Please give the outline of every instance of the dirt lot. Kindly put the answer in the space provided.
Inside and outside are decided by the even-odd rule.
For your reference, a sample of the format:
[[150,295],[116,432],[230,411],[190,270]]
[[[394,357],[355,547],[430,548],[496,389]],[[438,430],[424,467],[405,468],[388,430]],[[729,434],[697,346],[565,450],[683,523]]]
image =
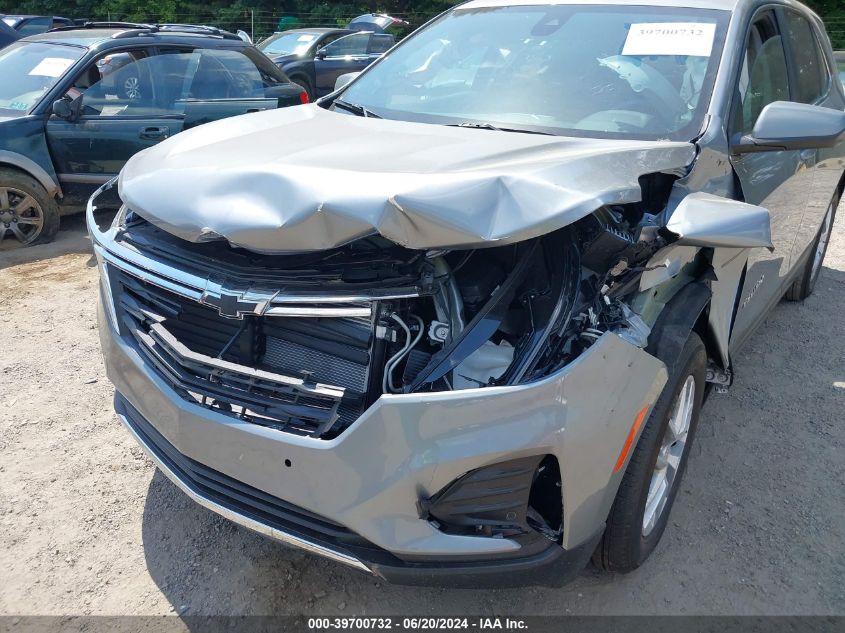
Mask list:
[[816,294],[804,304],[781,303],[736,360],[737,382],[728,395],[714,396],[707,404],[689,469],[661,546],[645,566],[631,575],[614,577],[589,570],[567,588],[490,591],[425,589],[388,586],[358,573],[275,544],[219,518],[192,503],[154,469],[111,412],[112,389],[104,375],[95,325],[96,273],[81,217],[68,219],[57,243],[24,251],[0,251],[0,565],[0,614],[421,614],[647,614],[658,613],[781,614],[845,614],[845,213],[841,213]]

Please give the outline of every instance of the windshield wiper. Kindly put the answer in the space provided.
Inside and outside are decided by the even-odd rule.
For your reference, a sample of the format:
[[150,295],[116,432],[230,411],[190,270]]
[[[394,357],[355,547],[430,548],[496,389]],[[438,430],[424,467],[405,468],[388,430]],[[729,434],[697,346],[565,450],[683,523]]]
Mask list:
[[457,127],[477,129],[483,129],[497,131],[520,133],[554,136],[556,135],[552,133],[522,128],[499,127],[492,124],[484,122],[480,123],[470,122],[461,122],[463,123],[449,124],[446,125],[450,127]]
[[383,118],[361,105],[347,102],[340,99],[335,99],[332,105],[338,106],[354,114],[368,118],[374,118],[378,119]]

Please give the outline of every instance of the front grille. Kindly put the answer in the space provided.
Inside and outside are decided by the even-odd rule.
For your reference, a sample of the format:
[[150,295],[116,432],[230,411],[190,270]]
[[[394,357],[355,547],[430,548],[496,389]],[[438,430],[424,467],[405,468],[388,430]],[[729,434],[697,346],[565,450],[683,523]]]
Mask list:
[[162,378],[187,400],[237,418],[286,432],[322,438],[336,437],[364,411],[369,380],[373,326],[368,319],[336,318],[297,318],[247,315],[241,320],[223,317],[214,309],[110,266],[110,281],[123,335],[133,344]]

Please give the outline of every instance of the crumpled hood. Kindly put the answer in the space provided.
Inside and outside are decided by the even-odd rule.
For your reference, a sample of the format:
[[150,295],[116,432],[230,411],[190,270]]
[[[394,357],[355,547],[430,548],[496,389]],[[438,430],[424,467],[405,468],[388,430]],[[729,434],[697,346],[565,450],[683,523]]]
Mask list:
[[365,118],[327,111],[313,104],[231,118],[184,132],[131,158],[120,175],[119,194],[129,208],[170,233],[192,242],[223,237],[234,245],[267,254],[330,249],[374,233],[410,248],[466,248],[507,244],[542,235],[576,221],[605,204],[636,202],[642,198],[638,178],[647,173],[682,170],[694,160],[695,148],[691,143],[599,140],[545,136]]

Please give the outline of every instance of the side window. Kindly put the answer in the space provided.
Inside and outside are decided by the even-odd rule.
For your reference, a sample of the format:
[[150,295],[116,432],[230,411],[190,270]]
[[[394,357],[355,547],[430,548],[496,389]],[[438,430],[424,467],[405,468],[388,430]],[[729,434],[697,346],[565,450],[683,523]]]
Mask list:
[[267,88],[281,83],[279,72],[267,58],[260,53],[251,49],[233,50],[198,49],[194,53],[194,59],[189,66],[196,69],[191,72],[192,77],[185,98],[197,100],[236,99],[246,99],[265,98]]
[[771,14],[766,16],[756,21],[751,27],[742,63],[732,115],[732,133],[746,134],[751,132],[760,114],[767,104],[777,101],[790,101],[789,80],[782,38],[778,32]]
[[388,51],[393,45],[395,41],[394,36],[387,34],[373,34],[369,46],[369,54],[382,54]]
[[808,20],[796,12],[787,10],[785,14],[785,25],[784,30],[787,47],[794,62],[794,74],[795,82],[793,100],[803,103],[815,103],[827,90],[827,71],[820,52],[818,43],[812,27]]
[[66,94],[66,98],[72,99],[83,95],[83,116],[115,117],[120,116],[144,116],[168,113],[161,102],[160,77],[156,67],[156,58],[150,56],[147,50],[137,49],[106,54],[91,64],[77,76],[73,85]]
[[26,22],[18,31],[20,37],[25,37],[29,35],[44,33],[52,27],[52,18],[48,17],[29,18]]
[[370,33],[357,33],[342,37],[325,47],[327,57],[363,56],[367,54],[370,37]]

